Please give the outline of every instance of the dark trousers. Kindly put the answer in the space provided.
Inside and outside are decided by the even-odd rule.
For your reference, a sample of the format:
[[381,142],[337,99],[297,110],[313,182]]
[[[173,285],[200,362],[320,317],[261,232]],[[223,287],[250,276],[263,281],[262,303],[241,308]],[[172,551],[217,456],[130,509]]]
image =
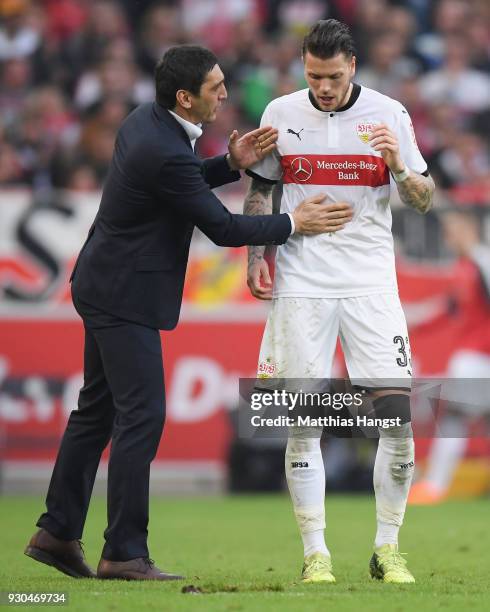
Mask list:
[[165,399],[161,345],[158,330],[122,320],[78,301],[74,295],[74,304],[83,320],[85,332],[84,367],[84,384],[79,394],[78,409],[71,412],[59,450],[46,499],[47,512],[41,515],[37,523],[56,537],[66,540],[81,538],[95,478],[101,455],[108,442],[112,440],[108,470],[107,525],[104,535],[106,541],[102,554],[103,559],[122,561],[138,557],[148,557],[147,538],[150,464],[156,453],[163,429],[165,414]]

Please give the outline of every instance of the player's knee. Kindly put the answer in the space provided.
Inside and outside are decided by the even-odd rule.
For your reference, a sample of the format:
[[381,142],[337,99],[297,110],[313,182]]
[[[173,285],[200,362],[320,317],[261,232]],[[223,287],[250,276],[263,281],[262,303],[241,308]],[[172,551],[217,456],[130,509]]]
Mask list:
[[[397,426],[401,426],[412,423],[411,422],[410,396],[407,394],[398,394],[392,393],[377,398],[373,400],[373,407],[377,418],[381,419],[387,423],[392,423],[392,426],[387,428],[394,431]],[[396,422],[392,422],[394,418]]]

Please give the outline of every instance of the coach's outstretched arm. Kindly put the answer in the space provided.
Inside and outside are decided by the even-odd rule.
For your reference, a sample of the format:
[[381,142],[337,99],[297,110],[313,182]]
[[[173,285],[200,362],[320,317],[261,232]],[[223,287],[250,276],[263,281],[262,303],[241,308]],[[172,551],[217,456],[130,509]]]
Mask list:
[[175,212],[195,225],[217,245],[237,247],[247,245],[284,244],[293,231],[305,235],[312,235],[326,232],[331,233],[343,228],[344,224],[352,218],[352,209],[347,203],[323,204],[326,195],[322,194],[303,200],[290,216],[285,213],[278,215],[260,215],[253,217],[249,215],[232,214],[213,193],[203,178],[201,165],[196,157],[188,154],[178,154],[169,159],[158,168],[156,192],[164,205],[172,208]]
[[383,158],[390,170],[397,184],[397,188],[401,199],[403,203],[413,208],[419,213],[424,214],[428,212],[432,206],[435,187],[434,181],[430,175],[426,176],[415,172],[409,168],[402,159],[400,153],[398,140],[394,132],[386,124],[380,124],[373,129],[370,138],[370,143],[373,149],[381,152]]

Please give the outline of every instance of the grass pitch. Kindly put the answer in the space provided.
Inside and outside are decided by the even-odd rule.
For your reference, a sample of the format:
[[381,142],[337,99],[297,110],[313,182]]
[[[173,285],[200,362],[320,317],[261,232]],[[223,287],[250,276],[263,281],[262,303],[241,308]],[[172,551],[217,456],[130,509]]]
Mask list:
[[[361,610],[365,612],[387,609],[399,612],[435,610],[490,610],[490,586],[488,578],[490,566],[490,501],[449,502],[437,507],[408,509],[401,535],[401,547],[418,582],[414,585],[385,585],[371,580],[367,574],[375,527],[374,498],[361,496],[327,496],[327,543],[332,553],[337,585],[302,585],[299,581],[302,559],[302,548],[287,495],[213,498],[152,498],[150,518],[150,551],[158,567],[186,575],[184,582],[152,583],[71,579],[23,555],[23,549],[35,529],[34,522],[43,510],[43,499],[35,497],[0,497],[1,543],[0,590],[49,592],[64,591],[68,593],[68,610],[89,610],[230,611],[291,611],[295,612]],[[103,543],[102,534],[105,525],[105,499],[93,498],[83,538],[88,561],[96,567]],[[203,594],[183,594],[182,586],[199,586]]]

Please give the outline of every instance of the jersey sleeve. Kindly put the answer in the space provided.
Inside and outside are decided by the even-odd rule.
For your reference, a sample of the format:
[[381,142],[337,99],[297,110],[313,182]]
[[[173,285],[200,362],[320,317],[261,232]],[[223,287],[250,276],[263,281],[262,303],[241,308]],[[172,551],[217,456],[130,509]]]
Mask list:
[[[268,155],[263,159],[246,170],[246,174],[254,178],[273,184],[277,183],[281,178],[283,173],[279,154],[276,148],[272,153]],[[273,109],[271,109],[271,105],[269,104],[264,111],[261,119],[260,126],[261,127],[267,126],[278,127],[278,122],[274,115]]]
[[428,166],[419,149],[417,144],[416,137],[411,118],[406,109],[401,104],[398,113],[398,135],[400,154],[402,159],[411,170],[420,174],[426,173]]

